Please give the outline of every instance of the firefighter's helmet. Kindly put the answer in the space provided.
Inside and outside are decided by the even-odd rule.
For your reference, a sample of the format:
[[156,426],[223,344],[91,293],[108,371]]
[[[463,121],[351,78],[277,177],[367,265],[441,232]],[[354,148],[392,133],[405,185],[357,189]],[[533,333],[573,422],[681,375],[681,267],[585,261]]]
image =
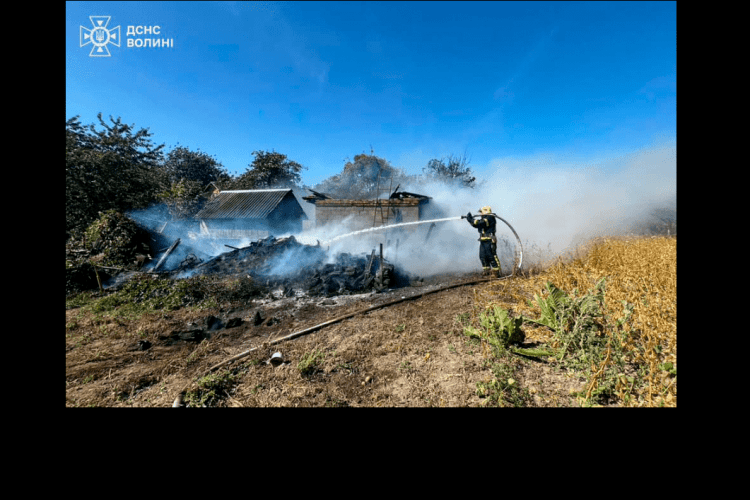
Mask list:
[[490,206],[485,206],[480,209],[480,213],[484,215],[492,213],[492,210]]

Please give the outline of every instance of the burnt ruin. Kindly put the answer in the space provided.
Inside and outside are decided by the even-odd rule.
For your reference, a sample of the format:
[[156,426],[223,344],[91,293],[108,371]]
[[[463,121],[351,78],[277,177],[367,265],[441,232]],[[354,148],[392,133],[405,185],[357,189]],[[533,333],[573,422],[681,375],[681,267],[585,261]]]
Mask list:
[[[172,279],[182,279],[200,275],[221,278],[248,280],[255,292],[272,298],[295,297],[328,297],[381,291],[410,285],[410,278],[383,257],[381,252],[374,250],[368,255],[354,255],[347,253],[332,254],[319,245],[304,245],[293,236],[281,238],[269,236],[239,248],[225,244],[226,251],[214,257],[194,252],[189,238],[184,241],[178,238],[165,250],[140,270],[132,268],[99,268],[95,271],[93,265],[87,262],[68,275],[68,281],[75,282],[75,287],[68,287],[68,293],[97,288],[100,282],[105,289],[117,289],[137,276],[146,274]],[[178,248],[183,252],[176,258]]]
[[301,244],[292,236],[280,239],[270,236],[242,248],[236,248],[204,262],[194,254],[190,254],[168,274],[175,278],[197,275],[246,276],[286,297],[307,295],[318,296],[342,295],[376,291],[408,285],[410,279],[374,251],[369,255],[356,256],[346,253],[330,256],[322,247]]
[[437,216],[435,209],[429,202],[431,198],[423,195],[399,191],[397,186],[396,191],[386,198],[373,200],[337,199],[325,194],[309,190],[314,194],[302,198],[307,202],[315,205],[315,227],[345,224],[348,230],[353,231],[369,228],[422,220]]
[[[328,246],[302,244],[294,235],[302,232],[302,222],[310,220],[291,189],[224,191],[215,189],[206,195],[208,200],[200,211],[191,219],[184,219],[136,217],[136,223],[150,234],[151,239],[149,252],[141,252],[148,259],[137,261],[132,265],[104,269],[98,265],[94,270],[81,268],[82,279],[71,270],[69,277],[83,288],[117,287],[141,272],[176,279],[200,275],[234,278],[251,278],[253,282],[277,296],[328,296],[379,291],[409,285],[409,276],[383,257],[383,242],[398,251],[398,243],[416,230],[409,228],[400,228],[401,233],[391,233],[390,239],[377,236],[369,243],[371,250],[358,255],[332,252]],[[302,199],[314,205],[308,212],[313,215],[315,227],[338,225],[345,231],[419,221],[436,216],[427,196],[397,190],[386,198],[374,200],[340,200],[318,192]],[[433,228],[424,226],[428,238]]]

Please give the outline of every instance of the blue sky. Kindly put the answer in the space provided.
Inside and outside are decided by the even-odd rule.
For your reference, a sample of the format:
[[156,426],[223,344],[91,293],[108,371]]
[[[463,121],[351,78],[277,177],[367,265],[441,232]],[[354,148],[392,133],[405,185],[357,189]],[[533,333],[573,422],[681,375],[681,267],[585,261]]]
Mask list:
[[[527,171],[531,177],[557,165],[565,172],[597,165],[607,173],[626,169],[627,158],[646,157],[652,149],[676,148],[676,2],[289,2],[66,2],[66,119],[78,115],[84,124],[95,123],[97,112],[152,131],[154,140],[170,149],[178,144],[213,155],[233,176],[244,172],[257,150],[275,150],[308,168],[302,174],[304,184],[313,185],[341,171],[346,159],[370,150],[411,174],[420,172],[430,159],[466,153],[477,176],[490,178],[504,169]],[[107,45],[111,57],[90,57],[92,45],[80,46],[81,27],[93,28],[88,16],[111,16],[107,29],[120,26],[121,46]],[[173,39],[173,47],[127,47],[127,39]],[[128,36],[127,26],[159,26],[160,34]],[[676,170],[675,159],[667,167]]]

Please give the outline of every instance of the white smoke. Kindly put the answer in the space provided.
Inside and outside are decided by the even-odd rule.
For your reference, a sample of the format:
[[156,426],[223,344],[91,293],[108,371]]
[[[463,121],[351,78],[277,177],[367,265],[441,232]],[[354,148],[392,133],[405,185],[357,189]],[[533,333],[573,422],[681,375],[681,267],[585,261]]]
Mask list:
[[[478,187],[459,189],[435,182],[404,186],[400,190],[431,196],[429,204],[433,213],[427,219],[462,216],[470,212],[476,215],[482,206],[488,205],[515,229],[522,241],[525,264],[535,257],[550,259],[563,254],[590,237],[625,234],[655,206],[673,204],[676,197],[676,143],[669,142],[610,158],[579,160],[545,154],[521,159],[512,157],[496,159],[485,170],[488,174],[476,176],[484,180]],[[383,242],[385,256],[404,270],[419,275],[480,270],[478,233],[465,219],[437,223],[428,240],[424,240],[429,224],[420,226],[421,230],[406,236],[393,230],[362,233],[334,240],[330,245],[331,252],[369,253]],[[497,220],[498,254],[504,271],[509,271],[513,263],[516,239],[508,226]],[[324,232],[309,234],[322,242],[348,232],[343,223],[339,226],[327,226]]]
[[625,234],[634,223],[647,217],[653,206],[673,203],[676,196],[676,144],[669,143],[655,146],[607,159],[579,162],[547,156],[529,159],[532,169],[512,158],[496,160],[490,183],[482,188],[480,198],[496,204],[493,209],[511,223],[523,239],[545,247],[549,246],[553,254],[558,254],[593,236]]
[[[401,186],[400,190],[422,194],[431,197],[421,218],[429,220],[455,218],[437,223],[431,230],[429,223],[410,228],[383,230],[353,234],[357,229],[347,220],[321,227],[314,227],[294,236],[301,244],[321,246],[328,254],[329,262],[333,262],[338,254],[369,255],[374,249],[377,256],[382,242],[384,257],[407,273],[423,276],[451,272],[467,272],[480,270],[478,233],[466,220],[455,219],[470,212],[476,215],[482,206],[489,205],[493,211],[511,224],[523,242],[524,264],[532,263],[534,250],[544,250],[543,258],[551,259],[593,236],[625,234],[637,221],[643,220],[655,206],[674,205],[676,197],[676,145],[673,141],[610,158],[579,160],[551,155],[541,155],[525,158],[506,157],[494,160],[481,171],[474,172],[480,180],[476,188],[458,188],[435,182]],[[229,250],[220,240],[196,237],[196,227],[169,220],[164,210],[155,209],[130,213],[131,218],[154,230],[166,225],[168,238],[180,237],[183,241],[164,268],[174,267],[190,252],[205,261]],[[514,234],[503,222],[497,220],[498,252],[504,272],[511,269],[517,244]],[[305,259],[290,255],[283,267],[285,273],[309,264]],[[231,243],[239,248],[249,245],[251,240]]]
[[[252,240],[248,238],[227,240],[220,238],[209,237],[202,233],[198,221],[189,219],[174,219],[164,204],[157,204],[145,209],[135,210],[126,213],[130,218],[138,224],[146,228],[158,239],[157,246],[161,244],[162,248],[153,248],[154,255],[152,260],[144,269],[151,269],[159,260],[164,251],[179,238],[180,242],[160,266],[160,271],[172,270],[191,254],[201,261],[205,261],[231,250],[226,244],[240,248],[250,244]],[[183,277],[187,277],[189,273],[186,273]]]

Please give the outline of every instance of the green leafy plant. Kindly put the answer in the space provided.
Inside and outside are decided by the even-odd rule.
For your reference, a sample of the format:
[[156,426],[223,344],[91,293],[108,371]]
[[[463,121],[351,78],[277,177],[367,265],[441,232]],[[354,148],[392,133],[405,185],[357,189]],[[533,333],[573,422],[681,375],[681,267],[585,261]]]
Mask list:
[[299,372],[303,375],[309,375],[320,369],[320,364],[326,356],[322,351],[314,350],[304,355],[303,355],[298,365]]
[[137,317],[145,313],[160,310],[174,310],[186,307],[206,308],[214,306],[217,302],[211,294],[206,279],[203,275],[181,280],[173,280],[165,278],[156,278],[148,276],[138,276],[125,284],[121,289],[96,300],[91,301],[85,304],[95,313],[113,313],[117,315]]
[[487,398],[490,403],[500,406],[522,407],[526,405],[529,395],[528,391],[520,387],[518,382],[515,377],[512,362],[503,355],[499,361],[491,364],[491,369],[494,377],[491,381],[477,383],[476,394],[482,398]]
[[674,367],[673,363],[669,362],[664,363],[659,365],[659,369],[665,371],[670,374],[672,375],[676,375],[676,370]]
[[524,356],[538,358],[554,356],[558,353],[551,349],[529,349],[515,348],[511,348],[511,352]]
[[569,368],[589,374],[589,384],[585,396],[589,404],[595,400],[608,398],[615,392],[618,385],[623,386],[622,373],[625,369],[624,334],[622,327],[628,320],[633,309],[632,305],[624,304],[624,315],[614,321],[607,312],[605,306],[606,278],[602,278],[584,295],[578,296],[576,289],[571,297],[551,283],[546,284],[547,294],[546,298],[534,295],[540,310],[540,317],[536,319],[524,317],[523,321],[546,326],[553,330],[555,342],[560,346],[556,349],[556,356]]
[[478,328],[470,325],[464,326],[464,334],[471,338],[478,338],[484,340],[497,349],[501,351],[505,350],[511,343],[520,343],[525,339],[525,335],[521,329],[521,326],[524,320],[523,317],[511,318],[508,311],[498,306],[493,306],[480,314],[478,320],[479,324]]
[[547,326],[554,331],[555,337],[563,347],[558,350],[558,357],[575,354],[583,361],[587,360],[593,350],[599,351],[604,348],[607,340],[603,338],[605,278],[602,278],[590,292],[580,297],[571,297],[551,283],[546,284],[548,294],[546,298],[534,295],[541,312],[539,319],[523,317],[523,321]]
[[212,373],[203,377],[196,382],[197,389],[189,391],[185,394],[185,401],[189,407],[204,407],[211,406],[228,394],[231,389],[237,384],[238,376],[229,370],[224,370],[217,373]]
[[563,328],[562,311],[569,300],[566,294],[551,283],[547,283],[546,287],[548,294],[548,298],[544,299],[538,295],[534,295],[541,312],[539,319],[534,319],[525,317],[524,320],[530,322],[546,326],[556,332]]

